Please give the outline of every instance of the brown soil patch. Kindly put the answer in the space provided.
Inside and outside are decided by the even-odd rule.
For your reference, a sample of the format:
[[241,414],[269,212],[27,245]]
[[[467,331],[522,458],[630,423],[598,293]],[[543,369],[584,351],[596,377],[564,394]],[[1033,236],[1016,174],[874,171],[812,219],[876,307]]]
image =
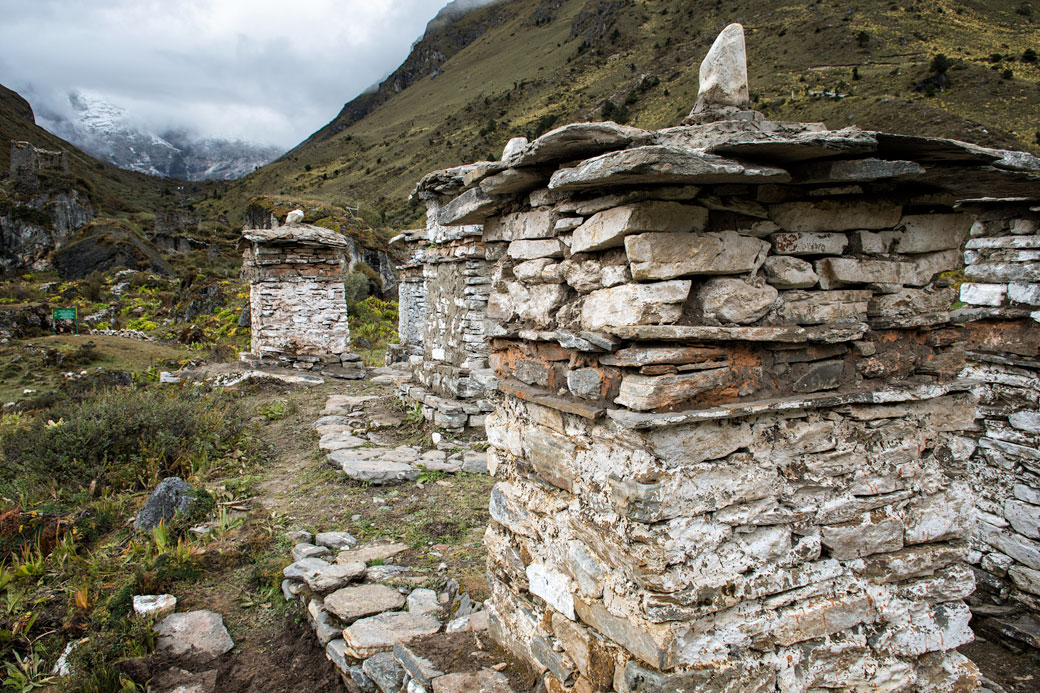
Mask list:
[[458,633],[442,633],[416,639],[408,643],[408,648],[416,654],[430,661],[437,670],[446,673],[461,673],[476,672],[483,668],[497,668],[508,677],[511,687],[518,692],[535,690],[537,678],[485,633],[460,632]]

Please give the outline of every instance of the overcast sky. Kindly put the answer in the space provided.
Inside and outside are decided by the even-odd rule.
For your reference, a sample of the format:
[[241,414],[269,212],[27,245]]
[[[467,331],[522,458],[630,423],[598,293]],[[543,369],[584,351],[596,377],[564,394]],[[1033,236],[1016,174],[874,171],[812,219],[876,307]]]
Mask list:
[[391,72],[406,58],[410,46],[447,0],[93,0],[0,0],[0,83],[25,95],[39,115],[67,107],[67,94],[74,90],[102,98],[126,110],[135,118],[159,131],[166,127],[189,127],[204,135],[235,138],[290,148],[333,118],[344,103]]

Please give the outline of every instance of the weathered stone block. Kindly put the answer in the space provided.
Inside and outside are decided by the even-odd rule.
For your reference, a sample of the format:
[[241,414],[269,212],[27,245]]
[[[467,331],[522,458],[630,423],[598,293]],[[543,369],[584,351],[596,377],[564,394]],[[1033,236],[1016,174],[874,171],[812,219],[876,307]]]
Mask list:
[[595,331],[610,327],[645,324],[667,324],[676,322],[682,314],[682,307],[689,295],[692,283],[686,279],[648,284],[627,284],[595,291],[586,297],[581,309],[581,323],[584,330]]
[[725,383],[730,372],[729,368],[716,368],[697,372],[655,376],[647,376],[635,374],[627,374],[623,377],[616,403],[637,411],[646,411],[677,406],[701,393],[720,387]]
[[734,278],[713,278],[705,283],[698,291],[697,297],[703,308],[704,318],[710,321],[717,321],[724,324],[749,324],[755,322],[765,316],[776,302],[778,291],[773,287],[759,280],[757,284]]
[[516,213],[490,218],[484,227],[483,238],[484,242],[508,242],[525,239],[542,239],[554,237],[554,216],[552,210],[546,209],[540,209],[528,212]]
[[784,256],[769,256],[763,264],[764,275],[770,284],[780,289],[798,289],[809,288],[815,285],[819,278],[813,269],[812,264],[799,258]]
[[834,290],[832,291],[791,291],[782,293],[782,302],[777,311],[781,319],[801,325],[825,324],[845,320],[854,320],[863,321],[867,318],[869,302],[873,294],[865,290]]
[[520,260],[529,260],[541,258],[556,258],[563,257],[563,247],[558,239],[541,239],[539,240],[517,240],[510,242],[507,252],[508,257]]
[[902,232],[892,249],[897,253],[921,253],[952,249],[959,249],[967,237],[973,220],[971,216],[963,214],[930,214],[926,215],[906,215],[898,228]]
[[822,528],[822,544],[830,550],[832,557],[841,560],[867,556],[878,553],[886,553],[899,550],[903,547],[904,524],[899,518],[883,514],[862,516],[858,521],[834,526],[826,526]]
[[681,232],[702,231],[707,224],[708,210],[702,207],[671,202],[652,201],[617,207],[599,212],[575,229],[571,241],[571,251],[575,253],[596,251],[623,246],[625,236],[637,233],[650,232]]
[[625,246],[634,279],[638,281],[650,279],[669,279],[682,276],[702,275],[735,274],[751,272],[763,263],[768,246],[764,241],[739,235],[734,231],[719,233],[692,234],[688,233],[650,233],[631,236],[625,239]]
[[870,230],[890,228],[898,224],[902,215],[902,206],[886,202],[877,201],[822,200],[811,202],[794,202],[777,204],[770,207],[770,218],[786,231],[799,232],[822,232],[864,229]]
[[803,233],[776,233],[770,237],[774,252],[779,255],[841,255],[849,243],[846,234],[837,233],[801,232]]

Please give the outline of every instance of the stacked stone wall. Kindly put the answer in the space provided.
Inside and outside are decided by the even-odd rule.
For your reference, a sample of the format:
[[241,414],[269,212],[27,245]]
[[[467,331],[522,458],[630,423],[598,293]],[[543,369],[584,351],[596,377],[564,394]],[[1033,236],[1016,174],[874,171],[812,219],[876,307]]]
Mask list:
[[649,132],[608,123],[568,125],[517,148],[504,159],[431,174],[423,183],[453,190],[436,217],[441,226],[483,223],[482,250],[492,268],[487,327],[496,411],[488,417],[489,468],[497,478],[487,535],[492,635],[539,672],[549,691],[782,690],[971,690],[979,684],[974,665],[954,649],[973,638],[966,599],[976,587],[966,560],[975,512],[972,472],[989,433],[976,417],[979,384],[969,379],[980,345],[1018,328],[1032,340],[1037,331],[1028,311],[997,316],[958,304],[963,248],[976,242],[978,209],[957,204],[960,198],[1040,192],[1040,161],[954,142],[749,118]]
[[1034,324],[1040,316],[1040,214],[1026,204],[987,204],[981,208],[964,253],[966,278],[971,280],[961,286],[960,297],[969,307],[963,311],[976,319],[969,325],[965,340],[970,361],[963,375],[977,381],[979,435],[977,448],[971,458],[971,473],[976,482],[976,521],[973,528],[971,561],[976,572],[978,588],[972,600],[981,628],[988,636],[1009,637],[1040,648],[1040,626],[1034,618],[1040,611],[1040,399],[1040,331]]

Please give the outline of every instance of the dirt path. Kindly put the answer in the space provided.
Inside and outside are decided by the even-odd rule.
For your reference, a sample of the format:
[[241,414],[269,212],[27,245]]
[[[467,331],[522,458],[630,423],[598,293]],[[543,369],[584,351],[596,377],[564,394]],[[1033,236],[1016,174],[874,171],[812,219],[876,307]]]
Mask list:
[[217,689],[224,693],[290,691],[347,691],[295,603],[288,606],[273,586],[280,582],[280,569],[290,561],[291,543],[284,537],[287,531],[348,531],[362,542],[378,539],[401,541],[411,548],[395,559],[421,574],[416,585],[439,588],[451,577],[478,601],[487,597],[482,539],[491,481],[486,475],[431,473],[416,483],[382,486],[358,484],[327,464],[313,427],[330,395],[376,395],[379,399],[366,405],[366,421],[384,424],[369,433],[381,446],[416,445],[424,450],[433,447],[430,427],[415,420],[397,400],[394,387],[363,381],[330,381],[318,386],[286,385],[264,380],[241,386],[255,432],[268,450],[263,466],[217,484],[215,492],[237,508],[246,508],[244,523],[222,539],[206,546],[203,560],[212,576],[178,595],[178,610],[209,609],[221,614],[237,647],[220,660]]

